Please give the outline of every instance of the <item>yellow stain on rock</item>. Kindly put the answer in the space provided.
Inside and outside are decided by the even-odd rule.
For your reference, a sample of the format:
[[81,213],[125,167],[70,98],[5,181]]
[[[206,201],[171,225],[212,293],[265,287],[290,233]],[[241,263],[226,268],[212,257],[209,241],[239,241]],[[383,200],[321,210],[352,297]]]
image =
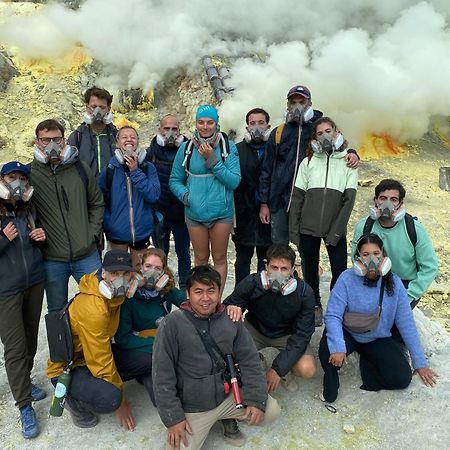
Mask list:
[[132,121],[128,119],[124,116],[120,114],[116,113],[114,117],[114,125],[119,129],[125,126],[130,126],[136,129],[140,128],[140,124],[136,122]]
[[80,46],[77,46],[63,56],[57,59],[28,59],[16,56],[14,61],[19,70],[24,71],[29,70],[36,76],[49,74],[74,75],[82,71],[86,65],[92,62],[92,58],[84,47]]
[[392,157],[399,156],[407,152],[407,147],[398,143],[388,135],[381,135],[371,134],[365,136],[362,143],[357,151],[363,159],[379,159],[385,157]]

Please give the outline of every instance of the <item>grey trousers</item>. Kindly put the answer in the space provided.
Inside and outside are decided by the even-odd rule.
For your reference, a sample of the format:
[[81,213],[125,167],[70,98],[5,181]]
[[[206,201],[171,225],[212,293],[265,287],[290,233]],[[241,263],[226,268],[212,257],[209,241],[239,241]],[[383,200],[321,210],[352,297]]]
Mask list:
[[44,289],[44,281],[31,287],[15,295],[0,298],[0,337],[4,347],[5,366],[9,385],[17,407],[21,407],[31,403],[31,380],[30,375],[33,365],[37,347],[39,323],[41,314]]

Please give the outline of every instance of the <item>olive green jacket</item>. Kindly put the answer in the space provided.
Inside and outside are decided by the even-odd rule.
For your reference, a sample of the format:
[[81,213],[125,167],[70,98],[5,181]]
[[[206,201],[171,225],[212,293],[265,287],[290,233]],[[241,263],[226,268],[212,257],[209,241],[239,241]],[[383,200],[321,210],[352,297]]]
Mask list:
[[[36,160],[31,163],[31,183],[34,188],[32,200],[37,209],[40,224],[45,231],[47,239],[43,251],[45,259],[66,262],[80,259],[89,255],[95,250],[101,234],[104,206],[103,196],[89,167],[77,159],[72,162],[61,164],[53,168],[48,164],[44,164]],[[79,175],[83,169],[86,176]]]

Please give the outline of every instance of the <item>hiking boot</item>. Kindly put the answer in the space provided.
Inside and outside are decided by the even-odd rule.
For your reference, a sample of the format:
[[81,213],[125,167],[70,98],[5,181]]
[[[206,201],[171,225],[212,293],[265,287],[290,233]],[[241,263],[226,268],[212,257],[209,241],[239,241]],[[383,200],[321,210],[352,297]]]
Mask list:
[[73,398],[66,397],[65,402],[65,408],[71,415],[72,420],[75,426],[82,428],[91,428],[96,426],[98,422],[97,416],[87,409],[83,407],[81,403]]
[[22,429],[22,434],[25,439],[29,439],[37,437],[39,434],[39,429],[36,417],[35,412],[31,405],[27,405],[20,408],[20,417]]
[[37,402],[46,398],[47,394],[45,391],[36,385],[35,384],[31,384],[31,394],[33,401]]
[[223,436],[225,441],[229,444],[233,446],[240,447],[245,445],[246,441],[245,437],[240,430],[237,423],[236,419],[223,419],[221,421],[223,432]]
[[293,393],[298,391],[299,387],[294,375],[292,373],[288,373],[285,377],[282,377],[281,382],[282,386],[289,392]]
[[321,307],[320,305],[315,307],[315,327],[319,327],[323,325],[323,314],[322,305]]

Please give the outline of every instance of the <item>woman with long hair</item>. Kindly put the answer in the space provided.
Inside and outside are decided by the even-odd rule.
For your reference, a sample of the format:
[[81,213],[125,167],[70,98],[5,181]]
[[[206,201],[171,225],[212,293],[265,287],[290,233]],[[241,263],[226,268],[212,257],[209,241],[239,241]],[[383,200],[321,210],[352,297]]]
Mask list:
[[207,264],[211,253],[214,267],[221,275],[222,286],[221,293],[225,284],[227,273],[227,250],[229,237],[233,227],[234,208],[233,199],[233,192],[240,183],[240,167],[236,146],[225,134],[220,132],[218,112],[214,106],[208,105],[202,105],[197,110],[196,115],[195,130],[192,139],[181,144],[174,161],[169,183],[170,188],[176,197],[184,203],[186,221],[194,252],[195,266]]
[[322,400],[331,404],[337,398],[339,386],[339,370],[346,361],[346,357],[355,351],[360,354],[360,367],[362,382],[361,389],[369,391],[404,389],[410,384],[412,375],[410,365],[401,346],[392,338],[390,330],[395,323],[411,356],[413,367],[419,375],[424,384],[431,386],[436,382],[434,373],[429,367],[422,348],[409,302],[407,292],[398,276],[392,273],[390,260],[383,250],[383,241],[375,234],[362,235],[358,242],[354,267],[343,272],[332,290],[325,315],[325,329],[320,343],[319,356],[324,372]]

